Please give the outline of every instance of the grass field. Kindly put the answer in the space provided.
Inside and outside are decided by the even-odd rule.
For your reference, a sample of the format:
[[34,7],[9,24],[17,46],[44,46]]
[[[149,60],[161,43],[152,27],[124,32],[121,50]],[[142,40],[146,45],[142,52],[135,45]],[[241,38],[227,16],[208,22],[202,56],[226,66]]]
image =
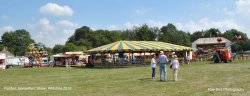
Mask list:
[[0,70],[0,95],[11,96],[21,95],[22,96],[26,96],[30,95],[35,96],[39,95],[44,96],[44,95],[49,96],[59,95],[72,96],[79,95],[83,96],[92,95],[98,96],[103,95],[110,96],[139,96],[137,95],[146,96],[154,95],[175,96],[235,96],[250,96],[250,62],[237,62],[232,64],[228,63],[228,64],[223,63],[219,64],[211,64],[208,62],[197,62],[192,64],[192,66],[182,65],[179,71],[178,78],[179,81],[175,82],[171,80],[173,80],[171,70],[167,68],[168,77],[168,82],[159,82],[159,69],[157,69],[157,75],[156,80],[151,80],[151,68],[148,66],[144,67],[142,66],[138,67],[116,68],[94,68],[90,69],[86,68],[22,68],[16,68],[5,70]]

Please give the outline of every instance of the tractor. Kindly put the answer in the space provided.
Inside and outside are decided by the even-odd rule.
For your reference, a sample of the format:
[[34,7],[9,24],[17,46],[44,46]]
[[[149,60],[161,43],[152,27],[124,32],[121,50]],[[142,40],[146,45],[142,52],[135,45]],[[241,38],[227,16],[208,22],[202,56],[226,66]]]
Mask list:
[[226,49],[219,49],[215,51],[217,52],[215,52],[213,57],[214,61],[214,63],[217,63],[222,62],[226,63],[229,62],[227,61],[232,62],[231,49],[232,48],[228,49],[230,48]]
[[218,44],[218,48],[216,48],[216,50],[213,56],[214,63],[218,63],[222,62],[226,63],[229,62],[227,61],[232,62],[231,50],[231,46],[237,42],[241,39],[241,36],[240,36],[236,37],[236,38],[233,42],[233,43],[228,46],[224,47],[225,48],[222,48],[219,46],[221,41],[222,41],[222,40],[219,36],[217,40],[219,43]]

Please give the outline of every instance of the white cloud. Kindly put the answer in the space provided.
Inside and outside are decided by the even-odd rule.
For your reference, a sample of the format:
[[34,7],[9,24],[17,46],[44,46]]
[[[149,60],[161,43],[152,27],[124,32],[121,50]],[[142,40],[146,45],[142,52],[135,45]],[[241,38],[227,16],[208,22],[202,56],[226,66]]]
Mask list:
[[39,20],[40,21],[34,24],[30,24],[27,26],[31,29],[38,30],[45,32],[52,32],[56,30],[55,26],[51,25],[49,20],[47,18],[43,18]]
[[217,28],[221,30],[223,33],[225,30],[232,29],[236,29],[240,30],[244,28],[239,26],[241,25],[238,25],[234,20],[230,19],[229,19],[218,21],[209,20],[208,18],[203,18],[198,21],[191,21],[184,23],[186,22],[182,23],[176,23],[176,27],[181,30],[186,31],[193,32],[197,31],[204,30],[211,28]]
[[134,11],[136,15],[140,15],[138,16],[144,15],[148,12],[147,11],[146,9],[137,9]]
[[117,30],[118,28],[119,27],[115,25],[111,25],[107,28],[110,30]]
[[236,7],[237,11],[238,11],[243,14],[247,16],[250,16],[250,0],[239,0],[237,1],[236,2]]
[[75,30],[70,29],[72,30],[66,30],[68,29],[62,31],[66,34],[72,35],[75,31]]
[[[204,17],[197,21],[191,20],[187,22],[181,22],[173,23],[179,30],[188,31],[192,33],[196,31],[206,30],[212,28],[217,28],[223,32],[230,29],[244,30],[245,29],[244,26],[241,25],[241,27],[235,20],[231,19],[219,20],[218,21],[207,19],[209,18]],[[151,27],[155,27],[162,28],[160,27],[165,26],[169,23],[172,23],[170,22],[166,22],[160,21],[150,20],[145,23]],[[135,27],[141,26],[141,25],[137,23],[132,23],[128,22],[122,25],[121,26],[122,29],[133,29]],[[118,26],[120,25],[116,25],[114,26]],[[141,24],[143,24],[142,22]]]
[[1,15],[3,16],[0,16],[0,18],[6,20],[4,19],[9,19],[9,16],[5,15]]
[[13,27],[8,25],[9,26],[4,26],[0,28],[0,31],[3,32],[9,31],[13,31],[15,29]]
[[132,28],[140,26],[140,24],[135,24],[128,22],[123,25],[123,27],[124,25],[126,29],[132,29]]
[[236,12],[228,10],[228,8],[226,7],[223,8],[224,13],[225,13],[230,16],[234,16],[236,13]]
[[78,26],[78,24],[67,20],[60,20],[62,21],[58,21],[56,24],[60,26],[69,27],[74,27]]
[[3,33],[11,31],[14,31],[14,28],[11,26],[10,25],[6,26],[0,27],[0,35],[2,36]]
[[47,4],[40,7],[40,12],[44,14],[47,14],[57,16],[72,16],[74,12],[69,6],[61,6],[55,3],[47,3]]
[[159,27],[159,28],[168,24],[168,23],[160,21],[151,20],[147,21],[146,25],[147,24],[152,27]]
[[119,30],[130,29],[134,29],[132,28],[143,26],[141,25],[146,24],[151,27],[161,27],[167,25],[168,23],[160,21],[150,20],[148,21],[147,21],[144,23],[135,23],[127,22],[123,24],[119,24],[115,25],[114,24],[107,27],[109,28],[106,29],[113,30]]
[[[69,24],[70,26],[66,25],[68,24],[66,22],[65,25],[61,26],[60,24],[65,24],[63,23],[57,23],[61,21],[55,22],[50,22],[47,18],[43,18],[38,21],[32,24],[28,24],[28,28],[31,33],[32,38],[37,42],[40,42],[46,45],[47,46],[52,47],[56,44],[65,44],[65,43],[70,36],[74,33],[74,29],[78,28],[76,27],[78,26],[72,26]],[[69,21],[67,20],[61,20],[64,21]],[[72,23],[75,24],[77,23]]]

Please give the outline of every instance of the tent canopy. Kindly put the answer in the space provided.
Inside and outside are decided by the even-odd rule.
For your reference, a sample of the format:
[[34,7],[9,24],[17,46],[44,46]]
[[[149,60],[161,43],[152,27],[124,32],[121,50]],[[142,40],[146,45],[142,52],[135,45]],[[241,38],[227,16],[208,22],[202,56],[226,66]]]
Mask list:
[[160,50],[167,51],[191,51],[196,49],[192,49],[194,48],[178,45],[162,42],[156,41],[119,41],[109,44],[98,47],[87,51],[89,53],[97,53],[114,52],[143,52],[160,51]]

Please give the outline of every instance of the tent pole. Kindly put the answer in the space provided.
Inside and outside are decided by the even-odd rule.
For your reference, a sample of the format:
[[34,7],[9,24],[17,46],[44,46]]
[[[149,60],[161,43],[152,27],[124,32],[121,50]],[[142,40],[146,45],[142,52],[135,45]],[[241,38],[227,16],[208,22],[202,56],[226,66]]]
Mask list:
[[[142,56],[140,51],[140,61],[143,61],[142,60]],[[140,63],[141,63],[142,62],[140,62]]]
[[[134,53],[132,51],[132,60],[134,60],[133,55]],[[131,63],[132,65],[132,62]]]
[[144,61],[144,65],[145,67],[146,60],[145,51],[144,53],[144,58],[143,63]]
[[185,57],[187,57],[187,51],[185,51]]
[[103,53],[101,53],[101,66],[103,67],[102,61],[103,57]]
[[113,65],[114,67],[115,59],[115,53],[111,54],[113,55]]

